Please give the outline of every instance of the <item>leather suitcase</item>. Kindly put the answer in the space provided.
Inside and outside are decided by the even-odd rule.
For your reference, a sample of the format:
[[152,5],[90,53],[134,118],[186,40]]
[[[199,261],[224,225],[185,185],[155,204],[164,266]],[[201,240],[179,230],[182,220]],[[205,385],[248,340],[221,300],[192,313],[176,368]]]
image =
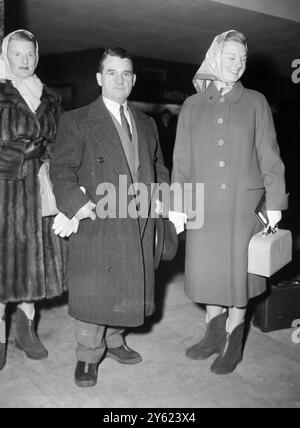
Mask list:
[[253,324],[264,332],[269,332],[278,330],[291,328],[293,321],[300,318],[300,278],[293,280],[280,282],[275,285],[271,284],[269,288],[268,295],[256,305],[254,311]]

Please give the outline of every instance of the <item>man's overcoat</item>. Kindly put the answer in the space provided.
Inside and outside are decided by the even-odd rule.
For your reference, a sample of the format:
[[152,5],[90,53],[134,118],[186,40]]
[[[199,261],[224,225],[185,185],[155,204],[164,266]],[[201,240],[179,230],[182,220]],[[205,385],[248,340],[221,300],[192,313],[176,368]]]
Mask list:
[[[117,198],[116,206],[111,205],[107,206],[107,211],[116,209],[116,218],[101,219],[97,214],[96,220],[86,219],[80,222],[78,233],[69,238],[68,284],[69,292],[69,312],[74,318],[93,323],[115,326],[135,326],[143,324],[145,315],[150,315],[154,309],[154,269],[153,265],[154,219],[119,218],[119,196],[124,200],[128,187],[132,184],[130,172],[118,132],[108,111],[101,97],[88,106],[65,113],[61,118],[56,142],[57,146],[52,161],[50,171],[59,210],[70,218],[90,200],[96,203],[99,215],[99,202],[103,195],[103,185],[106,189],[105,196],[112,195],[115,190]],[[129,105],[137,129],[139,162],[138,178],[140,182],[146,184],[149,191],[154,180],[156,171],[158,181],[168,181],[168,173],[163,164],[154,120]],[[119,179],[121,175],[128,183],[119,195]],[[133,210],[135,206],[134,195],[129,195],[128,202]],[[80,185],[86,189],[86,195],[80,189]]]

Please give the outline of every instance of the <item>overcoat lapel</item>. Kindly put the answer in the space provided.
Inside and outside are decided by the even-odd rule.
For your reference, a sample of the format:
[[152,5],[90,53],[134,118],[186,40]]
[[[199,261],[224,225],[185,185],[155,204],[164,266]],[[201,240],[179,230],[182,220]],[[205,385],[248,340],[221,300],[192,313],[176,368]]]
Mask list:
[[[93,135],[95,139],[101,146],[109,160],[115,168],[119,175],[123,174],[128,176],[131,181],[131,175],[127,161],[120,138],[110,115],[103,102],[102,96],[90,105],[90,109],[87,121],[87,127]],[[139,182],[147,184],[149,193],[151,189],[150,185],[154,181],[153,166],[153,155],[149,147],[148,134],[147,128],[149,119],[140,113],[131,104],[129,106],[135,121],[137,132],[139,159]],[[143,231],[147,223],[147,219],[140,219],[140,224],[141,236],[143,236]],[[151,195],[149,194],[148,204],[150,212],[150,205]]]
[[[154,154],[151,153],[150,147],[150,143],[148,140],[151,136],[147,130],[147,126],[149,126],[149,119],[143,115],[141,115],[132,105],[128,105],[133,115],[135,121],[137,132],[138,139],[139,159],[139,182],[146,184],[149,193],[148,200],[148,216],[150,216],[150,210],[151,206],[150,204],[152,197],[150,193],[151,189],[151,183],[154,182],[153,162],[154,162],[153,158]],[[140,218],[140,226],[141,236],[143,237],[144,233],[147,223],[148,219]]]
[[150,184],[153,180],[153,158],[151,157],[151,153],[149,149],[149,140],[148,142],[149,132],[147,131],[147,127],[149,119],[147,117],[143,116],[129,103],[129,107],[133,115],[135,121],[137,132],[138,143],[139,159],[139,180],[141,183]]
[[87,123],[89,130],[105,152],[109,160],[114,166],[118,174],[131,176],[125,154],[117,131],[110,115],[103,102],[102,97],[99,97],[96,101],[91,104]]

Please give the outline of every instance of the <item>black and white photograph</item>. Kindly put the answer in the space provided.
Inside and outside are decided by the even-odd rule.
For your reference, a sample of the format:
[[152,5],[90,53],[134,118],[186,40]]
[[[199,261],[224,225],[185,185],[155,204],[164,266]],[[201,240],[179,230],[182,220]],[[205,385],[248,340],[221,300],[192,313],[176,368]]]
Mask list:
[[0,408],[97,409],[95,422],[134,425],[182,423],[201,424],[201,409],[246,408],[300,408],[300,187],[298,157],[300,137],[300,0],[0,0]]

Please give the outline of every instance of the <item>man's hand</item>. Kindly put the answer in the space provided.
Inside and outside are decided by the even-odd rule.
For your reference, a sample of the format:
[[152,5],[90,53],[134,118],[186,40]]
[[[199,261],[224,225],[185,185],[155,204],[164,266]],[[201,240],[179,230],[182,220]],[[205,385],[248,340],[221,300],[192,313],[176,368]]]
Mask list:
[[64,237],[68,237],[73,233],[77,233],[79,224],[79,221],[74,217],[70,219],[60,212],[60,213],[56,215],[52,228],[55,234],[58,235],[63,238]]
[[281,211],[273,210],[267,210],[267,214],[269,222],[269,226],[270,224],[271,228],[274,228],[281,219],[282,217],[282,215]]
[[184,231],[184,225],[187,221],[187,215],[186,213],[171,211],[169,211],[169,220],[174,224],[177,234],[178,234]]
[[155,213],[158,215],[163,215],[163,204],[160,200],[156,200],[156,204]]
[[88,218],[91,218],[91,220],[95,220],[96,219],[96,215],[94,211],[93,212],[94,208],[95,210],[96,204],[90,201],[89,202],[79,209],[75,215],[76,219],[80,221],[80,220]]

